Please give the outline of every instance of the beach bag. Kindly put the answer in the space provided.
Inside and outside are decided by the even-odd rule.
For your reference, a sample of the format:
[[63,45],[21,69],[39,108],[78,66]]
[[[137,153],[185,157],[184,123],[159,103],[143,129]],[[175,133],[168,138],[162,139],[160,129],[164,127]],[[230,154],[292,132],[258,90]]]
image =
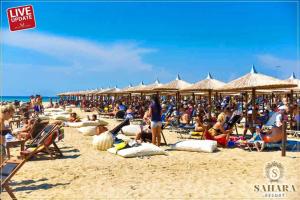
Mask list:
[[163,155],[167,155],[167,153],[162,149],[155,145],[151,143],[141,143],[141,145],[134,147],[127,148],[119,150],[116,150],[116,148],[111,148],[107,150],[109,152],[113,154],[115,154],[125,158],[129,158],[136,157],[144,156]]
[[105,151],[110,148],[112,147],[113,143],[113,138],[112,134],[108,131],[107,131],[103,133],[102,134],[93,136],[93,143],[92,141],[93,148],[101,151]]
[[129,125],[122,127],[121,131],[124,135],[129,136],[135,136],[139,133],[140,133],[143,128],[141,125]]
[[173,149],[187,151],[203,152],[210,153],[214,152],[217,148],[217,142],[212,140],[184,140],[186,141],[181,141],[176,143],[172,145],[171,144],[171,149]]
[[86,126],[88,127],[84,127],[78,128],[78,130],[81,134],[82,132],[84,136],[92,136],[97,134],[97,126]]

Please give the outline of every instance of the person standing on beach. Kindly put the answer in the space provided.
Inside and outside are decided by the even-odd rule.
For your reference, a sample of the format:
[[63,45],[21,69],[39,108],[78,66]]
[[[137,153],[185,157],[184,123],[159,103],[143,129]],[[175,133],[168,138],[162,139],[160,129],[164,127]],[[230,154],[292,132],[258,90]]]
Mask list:
[[0,164],[2,164],[3,163],[6,156],[5,145],[5,135],[12,132],[11,131],[6,125],[5,127],[5,121],[11,119],[14,113],[14,109],[13,105],[9,104],[8,105],[2,106],[0,106],[0,142]]
[[158,95],[153,95],[152,97],[152,101],[149,108],[149,114],[151,118],[151,123],[152,139],[152,143],[158,146],[160,146],[161,140],[161,134],[160,136],[162,124],[161,119],[161,111],[162,109],[160,104]]

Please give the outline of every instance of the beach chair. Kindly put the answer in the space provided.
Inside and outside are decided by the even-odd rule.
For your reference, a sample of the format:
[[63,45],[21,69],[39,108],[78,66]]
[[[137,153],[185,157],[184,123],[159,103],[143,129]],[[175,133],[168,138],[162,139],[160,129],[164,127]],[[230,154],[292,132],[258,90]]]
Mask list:
[[9,186],[9,184],[14,175],[16,174],[25,163],[28,160],[28,158],[29,160],[34,153],[33,151],[32,153],[28,154],[29,155],[25,158],[21,160],[7,160],[2,163],[1,166],[0,173],[1,171],[1,192],[0,190],[1,194],[4,188],[7,193],[8,193],[11,198],[11,199],[15,200],[17,199],[16,197]]
[[25,163],[26,161],[26,159],[22,159],[24,160],[6,160],[1,166],[1,192],[2,192],[4,188],[11,198],[11,199],[15,200],[17,199],[15,195],[13,193],[10,187],[9,188],[9,183],[10,181],[13,177]]
[[54,159],[55,156],[63,156],[62,152],[61,152],[56,143],[55,140],[58,136],[59,128],[59,126],[55,124],[53,127],[48,129],[48,132],[45,131],[44,135],[43,133],[40,139],[38,139],[30,144],[25,150],[20,153],[22,158],[26,158],[30,155],[32,157],[40,153],[46,153],[50,155],[51,159]]
[[287,134],[289,134],[296,138],[300,138],[300,130],[286,130]]

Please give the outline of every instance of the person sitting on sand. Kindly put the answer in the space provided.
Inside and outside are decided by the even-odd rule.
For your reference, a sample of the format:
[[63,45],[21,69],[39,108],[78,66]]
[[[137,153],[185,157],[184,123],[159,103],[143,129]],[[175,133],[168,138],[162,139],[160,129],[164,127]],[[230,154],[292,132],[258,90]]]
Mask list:
[[151,118],[150,114],[149,109],[145,111],[143,118],[143,123],[147,125],[150,125],[151,119]]
[[183,108],[181,109],[182,115],[180,117],[180,124],[184,125],[188,125],[190,122],[190,116],[187,108]]
[[30,132],[32,131],[34,124],[35,120],[33,119],[29,119],[29,120],[25,118],[23,122],[24,124],[24,125],[19,131],[18,130],[16,134],[18,139],[25,139],[30,138]]
[[214,124],[213,127],[208,130],[208,134],[206,135],[206,139],[212,139],[217,141],[218,143],[219,144],[225,147],[227,147],[227,143],[228,143],[229,136],[232,132],[232,129],[226,130],[224,130],[223,126],[225,122],[226,116],[223,112],[219,114],[217,118],[217,123]]
[[265,144],[263,140],[264,134],[262,131],[262,130],[261,126],[257,125],[259,126],[256,126],[256,130],[251,139],[247,140],[248,143],[250,143],[254,144],[255,148],[259,151],[262,151],[264,148]]
[[152,133],[151,129],[149,125],[145,125],[147,126],[139,126],[141,127],[141,131],[136,135],[135,140],[139,143],[143,142],[152,141]]
[[269,130],[263,138],[264,142],[267,143],[276,143],[281,141],[283,137],[283,133],[282,128],[284,117],[285,119],[286,107],[284,106],[282,106],[278,108],[278,115],[276,117],[275,125]]
[[88,116],[87,117],[88,121],[97,121],[97,115],[95,114],[93,114],[91,118]]
[[71,113],[68,121],[71,122],[80,122],[80,119],[78,117],[76,113]]
[[125,119],[133,119],[134,117],[134,112],[131,105],[129,105],[128,109],[126,111]]
[[203,132],[205,129],[205,125],[203,123],[203,117],[201,113],[197,113],[197,115],[195,121],[195,132]]

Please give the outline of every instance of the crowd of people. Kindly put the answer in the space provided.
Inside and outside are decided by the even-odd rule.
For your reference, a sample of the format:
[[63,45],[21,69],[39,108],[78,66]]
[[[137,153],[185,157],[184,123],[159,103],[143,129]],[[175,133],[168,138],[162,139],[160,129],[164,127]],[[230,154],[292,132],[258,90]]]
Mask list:
[[[163,127],[174,126],[184,128],[190,128],[197,132],[205,132],[205,138],[217,140],[220,145],[226,146],[230,136],[233,131],[233,125],[240,122],[243,117],[245,118],[243,135],[246,136],[250,132],[253,137],[249,141],[260,139],[265,142],[279,142],[282,138],[282,125],[283,121],[289,122],[289,127],[295,130],[299,130],[300,119],[299,108],[299,98],[295,101],[296,103],[289,106],[283,100],[279,99],[271,103],[270,99],[257,98],[254,107],[252,101],[246,102],[239,96],[228,96],[221,99],[215,98],[210,105],[207,99],[202,98],[195,101],[191,100],[180,100],[178,103],[173,96],[167,99],[153,94],[151,98],[134,98],[129,102],[128,98],[121,97],[120,99],[108,99],[100,102],[95,100],[89,101],[86,99],[77,102],[78,106],[93,108],[95,107],[100,112],[117,118],[132,119],[138,118],[142,119],[144,125],[149,125],[149,129],[144,129],[135,139],[142,140],[145,138],[151,139],[153,144],[160,145],[160,132]],[[270,122],[270,119],[275,113],[273,122],[269,131],[264,131],[264,125]],[[252,112],[257,112],[257,117],[253,118]],[[72,102],[61,101],[61,103],[70,103]]]

